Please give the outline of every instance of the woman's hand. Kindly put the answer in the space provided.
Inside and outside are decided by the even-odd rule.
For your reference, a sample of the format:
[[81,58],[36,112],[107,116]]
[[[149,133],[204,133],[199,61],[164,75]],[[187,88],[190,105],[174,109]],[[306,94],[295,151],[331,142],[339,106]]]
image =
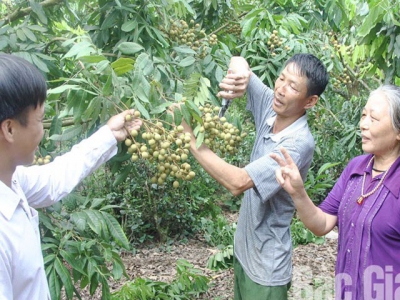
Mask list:
[[296,195],[300,194],[304,192],[304,184],[300,173],[298,168],[289,154],[285,148],[280,148],[284,158],[283,159],[275,153],[270,154],[270,157],[274,159],[278,163],[280,167],[275,172],[278,183],[291,195]]

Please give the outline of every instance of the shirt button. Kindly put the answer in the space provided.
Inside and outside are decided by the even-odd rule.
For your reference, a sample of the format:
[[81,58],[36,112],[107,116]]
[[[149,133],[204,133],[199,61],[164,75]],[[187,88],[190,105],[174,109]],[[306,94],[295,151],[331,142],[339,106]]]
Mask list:
[[351,223],[351,227],[354,227],[354,223]]
[[16,184],[18,182],[15,180],[13,180],[13,183]]
[[347,252],[350,253],[352,251],[349,249],[347,249]]

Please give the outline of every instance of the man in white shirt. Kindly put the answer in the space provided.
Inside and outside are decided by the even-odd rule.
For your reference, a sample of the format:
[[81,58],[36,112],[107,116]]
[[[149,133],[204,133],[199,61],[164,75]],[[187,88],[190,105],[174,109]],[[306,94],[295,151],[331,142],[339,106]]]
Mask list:
[[117,142],[125,140],[130,130],[140,128],[141,120],[124,121],[126,115],[133,114],[133,110],[127,110],[110,118],[108,122],[89,138],[74,146],[71,151],[57,158],[51,163],[41,166],[24,167],[33,162],[36,149],[43,136],[44,103],[47,89],[44,77],[34,66],[25,60],[16,56],[0,53],[0,299],[23,300],[27,299],[40,300],[50,299],[49,289],[44,269],[38,225],[38,212],[34,209],[51,205],[70,193],[78,183],[117,153]]

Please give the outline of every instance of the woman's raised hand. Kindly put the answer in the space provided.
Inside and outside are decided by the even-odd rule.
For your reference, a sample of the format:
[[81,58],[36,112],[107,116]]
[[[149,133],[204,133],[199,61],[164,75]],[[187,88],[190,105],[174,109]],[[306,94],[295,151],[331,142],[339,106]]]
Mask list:
[[279,164],[280,168],[276,169],[275,174],[276,174],[276,178],[279,184],[291,195],[295,195],[304,192],[304,184],[300,173],[297,166],[285,148],[280,148],[283,155],[283,158],[276,154],[273,153],[269,155]]

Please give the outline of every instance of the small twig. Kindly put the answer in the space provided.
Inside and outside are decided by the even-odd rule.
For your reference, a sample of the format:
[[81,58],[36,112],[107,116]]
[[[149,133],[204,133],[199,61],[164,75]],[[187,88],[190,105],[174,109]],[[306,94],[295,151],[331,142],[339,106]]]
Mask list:
[[[2,21],[3,21],[7,24],[8,24],[18,19],[30,14],[32,12],[32,8],[30,7],[26,7],[28,8],[18,8],[12,13],[5,17]],[[59,4],[63,2],[63,0],[46,0],[38,4],[42,6],[42,7],[46,7],[53,6]]]

